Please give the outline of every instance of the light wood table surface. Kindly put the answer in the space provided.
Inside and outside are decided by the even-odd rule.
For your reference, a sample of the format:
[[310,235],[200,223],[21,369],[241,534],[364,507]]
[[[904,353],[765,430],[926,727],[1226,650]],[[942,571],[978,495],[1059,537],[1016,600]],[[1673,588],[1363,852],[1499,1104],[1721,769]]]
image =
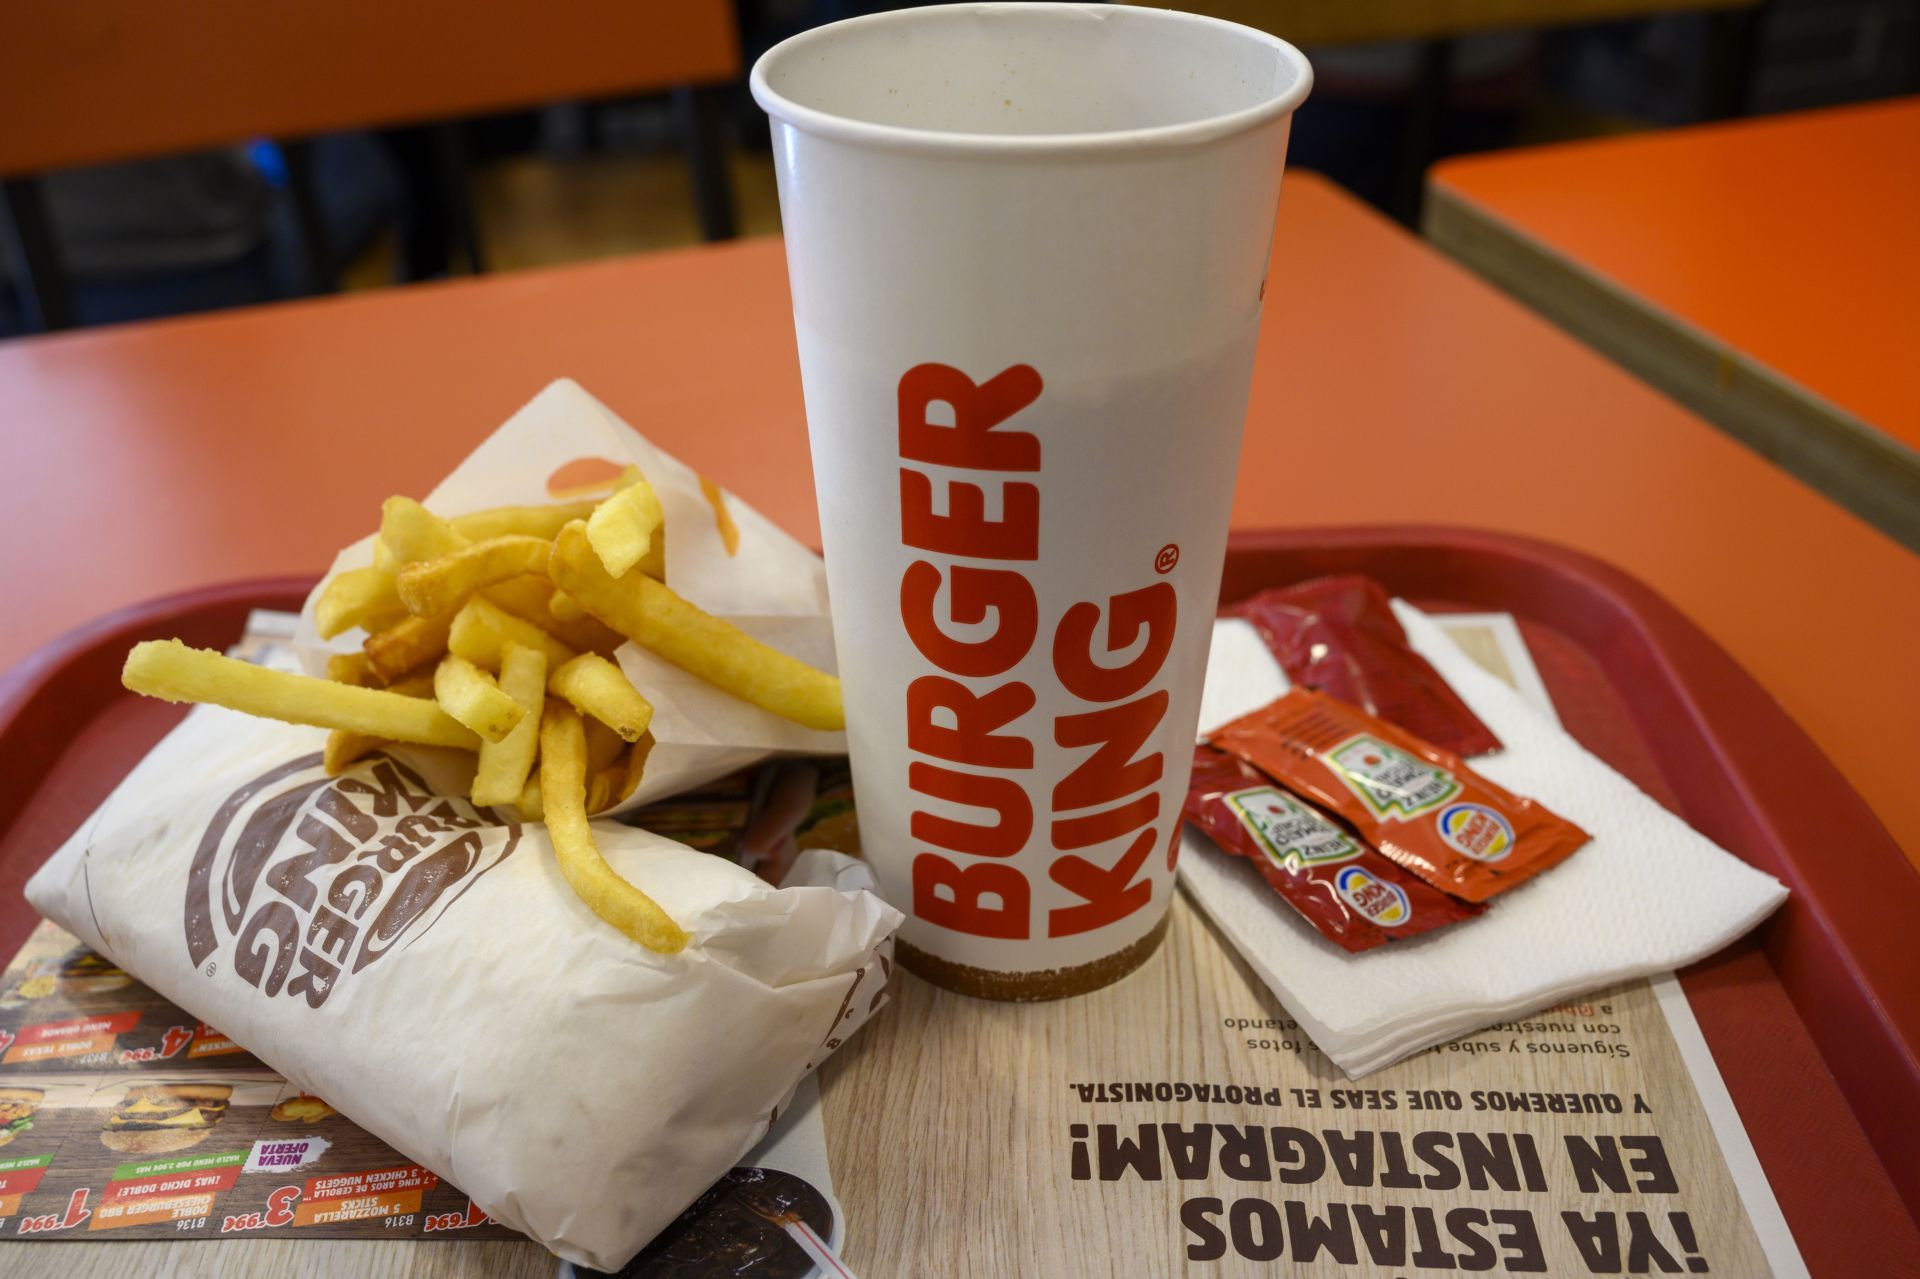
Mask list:
[[[97,613],[158,593],[248,575],[320,570],[338,546],[369,529],[385,494],[423,491],[550,377],[571,374],[653,438],[806,540],[818,537],[783,259],[778,241],[754,242],[16,342],[0,346],[0,505],[10,526],[0,573],[0,664]],[[1233,523],[1237,526],[1422,522],[1495,527],[1569,544],[1617,563],[1671,597],[1761,679],[1826,749],[1915,857],[1920,855],[1920,789],[1909,784],[1920,684],[1909,656],[1920,627],[1920,560],[1322,181],[1296,172],[1283,195]],[[195,1245],[194,1269],[273,1275],[415,1265],[417,1273],[482,1273],[480,1245],[290,1247],[256,1254],[240,1244]],[[148,1261],[137,1245],[8,1245],[0,1269],[46,1252],[64,1273],[121,1274]],[[485,1260],[511,1273],[551,1273],[538,1251],[500,1244]]]
[[1920,97],[1889,102],[1463,158],[1435,166],[1430,179],[1425,229],[1440,247],[1771,459],[1920,552],[1920,397],[1911,368],[1920,345]]

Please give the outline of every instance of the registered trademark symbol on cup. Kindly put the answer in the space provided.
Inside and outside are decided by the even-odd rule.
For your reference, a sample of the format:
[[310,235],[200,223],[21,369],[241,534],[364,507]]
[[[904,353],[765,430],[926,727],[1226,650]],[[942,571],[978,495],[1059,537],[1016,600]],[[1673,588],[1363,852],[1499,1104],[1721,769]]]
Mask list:
[[1155,557],[1154,566],[1157,573],[1165,574],[1171,571],[1178,563],[1180,556],[1178,544],[1170,543],[1162,547]]

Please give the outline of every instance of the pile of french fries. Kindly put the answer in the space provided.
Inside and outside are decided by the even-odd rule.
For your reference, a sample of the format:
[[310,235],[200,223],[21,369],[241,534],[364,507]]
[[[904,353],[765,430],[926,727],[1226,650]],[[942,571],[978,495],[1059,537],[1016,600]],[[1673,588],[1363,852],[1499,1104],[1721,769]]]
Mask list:
[[618,877],[594,844],[588,817],[628,799],[640,784],[651,745],[652,706],[612,658],[620,643],[632,642],[743,700],[812,729],[844,727],[839,680],[757,641],[682,598],[665,584],[665,531],[659,498],[636,468],[629,468],[603,501],[495,508],[445,518],[398,495],[385,501],[372,566],[335,574],[316,601],[315,618],[323,640],[360,628],[367,634],[359,652],[333,655],[324,679],[266,669],[172,640],[137,643],[124,665],[123,684],[136,692],[172,701],[215,704],[266,718],[330,729],[323,759],[330,774],[393,742],[474,752],[471,798],[477,806],[514,807],[525,821],[545,821],[565,879],[599,916],[652,950],[678,951],[688,937],[648,896]]

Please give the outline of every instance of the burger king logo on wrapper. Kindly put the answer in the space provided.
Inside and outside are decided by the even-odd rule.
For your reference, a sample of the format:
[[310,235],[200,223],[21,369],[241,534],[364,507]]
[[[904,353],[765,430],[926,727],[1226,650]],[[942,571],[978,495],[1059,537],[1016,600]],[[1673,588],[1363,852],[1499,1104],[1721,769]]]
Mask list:
[[184,934],[191,962],[211,977],[223,965],[268,997],[284,996],[320,1008],[338,984],[424,933],[478,877],[513,853],[521,826],[460,799],[437,795],[421,777],[391,758],[379,755],[346,775],[329,779],[317,752],[278,766],[236,790],[218,809],[199,842],[190,870],[185,901]]

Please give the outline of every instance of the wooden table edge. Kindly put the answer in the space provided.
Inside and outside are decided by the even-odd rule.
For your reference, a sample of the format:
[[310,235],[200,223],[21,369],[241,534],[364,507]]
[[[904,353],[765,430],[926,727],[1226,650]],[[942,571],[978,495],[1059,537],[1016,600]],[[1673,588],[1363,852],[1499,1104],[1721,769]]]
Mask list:
[[1920,454],[1857,416],[1658,305],[1581,264],[1435,178],[1429,181],[1422,230],[1429,243],[1611,360],[1909,548],[1920,552]]

